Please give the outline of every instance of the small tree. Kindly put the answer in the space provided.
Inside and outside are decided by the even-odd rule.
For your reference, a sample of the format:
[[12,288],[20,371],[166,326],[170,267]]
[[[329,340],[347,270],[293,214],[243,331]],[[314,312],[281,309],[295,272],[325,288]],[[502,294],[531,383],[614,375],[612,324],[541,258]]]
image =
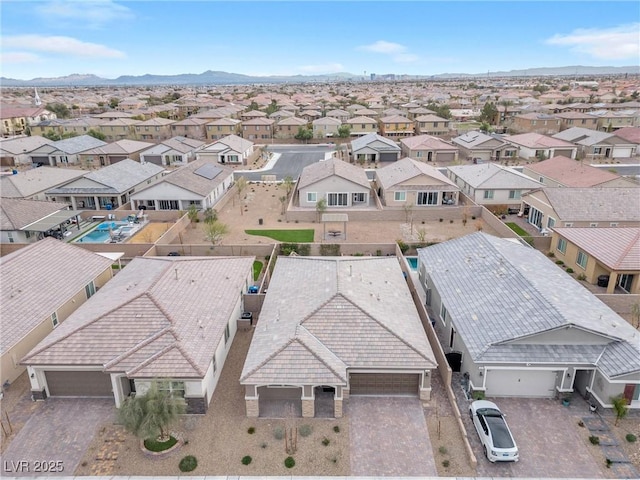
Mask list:
[[320,222],[322,217],[322,215],[327,209],[327,202],[325,198],[318,200],[316,203],[316,210],[318,218],[318,222]]
[[120,101],[121,100],[116,97],[112,97],[109,102],[109,106],[113,109],[114,109],[119,105]]
[[499,113],[497,108],[493,102],[487,102],[483,107],[480,115],[479,120],[484,123],[491,124],[495,123],[497,118],[499,117]]
[[351,126],[348,124],[344,124],[339,127],[337,131],[339,138],[349,138],[351,133]]
[[208,207],[204,212],[204,220],[207,224],[215,222],[217,219],[217,212],[214,208]]
[[119,419],[126,429],[141,439],[154,439],[167,440],[169,436],[169,428],[177,419],[179,414],[184,413],[185,405],[182,399],[173,397],[169,391],[160,390],[158,381],[154,380],[145,394],[126,398],[118,412]]
[[238,197],[239,198],[241,215],[243,215],[243,193],[247,186],[247,181],[245,177],[241,176],[236,181],[236,186]]
[[304,140],[306,144],[308,140],[309,140],[313,138],[313,131],[310,129],[302,127],[299,127],[298,131],[295,135],[294,138],[298,140]]
[[279,200],[281,204],[281,213],[283,216],[286,212],[286,209],[288,197],[285,195],[279,197]]
[[197,207],[193,204],[188,208],[187,215],[191,223],[193,229],[194,227],[195,229],[195,223],[197,222],[198,218],[198,211]]
[[613,409],[616,415],[616,419],[614,425],[617,426],[618,422],[625,417],[628,413],[629,408],[627,400],[624,396],[621,395],[616,397],[611,398],[611,404],[612,402]]
[[294,187],[294,182],[292,177],[288,175],[288,176],[284,177],[284,178],[281,185],[285,190],[287,197],[290,195]]
[[215,246],[220,243],[224,235],[228,233],[228,229],[227,225],[220,222],[216,220],[212,222],[206,223],[204,228],[205,234],[206,239],[212,243],[212,246]]
[[100,140],[105,141],[106,137],[106,135],[101,132],[94,129],[91,129],[87,131],[87,135],[88,135]]

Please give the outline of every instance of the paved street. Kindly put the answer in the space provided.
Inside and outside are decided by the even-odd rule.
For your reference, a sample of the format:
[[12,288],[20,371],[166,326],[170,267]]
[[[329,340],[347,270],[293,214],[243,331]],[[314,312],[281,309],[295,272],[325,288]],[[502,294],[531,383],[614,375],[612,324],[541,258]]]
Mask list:
[[242,175],[249,181],[258,181],[262,180],[263,175],[275,175],[277,181],[279,181],[290,175],[295,181],[300,175],[304,167],[312,164],[324,159],[335,149],[335,145],[322,144],[317,145],[297,145],[293,146],[279,145],[268,146],[266,150],[280,155],[276,163],[272,167],[267,166],[264,170],[236,170],[234,173],[235,179]]

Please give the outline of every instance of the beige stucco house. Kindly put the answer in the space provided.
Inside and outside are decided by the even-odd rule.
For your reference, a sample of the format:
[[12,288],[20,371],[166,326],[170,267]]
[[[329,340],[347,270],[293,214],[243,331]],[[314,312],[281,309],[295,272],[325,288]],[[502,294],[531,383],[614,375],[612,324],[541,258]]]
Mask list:
[[165,140],[172,137],[171,125],[176,122],[173,120],[167,119],[160,117],[155,117],[147,120],[141,121],[134,125],[135,138],[139,140],[157,142]]
[[378,123],[375,119],[368,116],[357,116],[347,120],[345,123],[349,125],[351,130],[350,131],[350,136],[359,136],[366,135],[372,133],[377,133],[378,129]]
[[518,158],[518,149],[500,138],[477,131],[471,131],[450,140],[459,148],[459,156],[464,159],[474,159],[486,162],[491,161],[498,161]]
[[402,151],[402,155],[408,157],[425,162],[455,162],[458,158],[458,147],[433,136],[424,134],[401,139],[400,144]]
[[240,120],[232,118],[221,118],[211,121],[206,124],[206,132],[208,140],[218,140],[225,137],[225,136],[238,134],[242,126]]
[[450,121],[433,114],[427,114],[423,115],[419,115],[414,118],[416,131],[417,134],[423,134],[435,136],[441,136],[449,134],[450,128]]
[[197,159],[212,159],[224,164],[244,164],[254,154],[254,143],[236,135],[229,135],[202,148],[197,154]]
[[319,138],[338,137],[338,130],[342,123],[339,119],[331,117],[323,117],[312,121],[313,137],[315,138]]
[[[246,415],[250,417],[260,417],[264,402],[279,404],[283,411],[286,405],[292,405],[296,416],[314,417],[320,402],[332,406],[334,418],[343,417],[344,402],[352,395],[411,395],[428,401],[431,393],[431,377],[437,364],[396,257],[279,257],[268,290],[240,378],[245,390]],[[312,277],[314,288],[303,288]]]
[[558,156],[553,158],[540,162],[523,165],[522,173],[541,183],[547,187],[629,187],[634,186],[632,182],[624,177],[604,169],[594,167],[582,161],[572,160],[566,157]]
[[2,278],[0,285],[0,308],[1,382],[10,384],[25,371],[25,366],[20,364],[23,357],[50,333],[64,324],[69,316],[100,288],[112,278],[112,261],[102,256],[75,246],[50,238],[46,238],[0,258],[0,271]]
[[552,242],[550,250],[558,260],[563,261],[565,266],[573,269],[578,275],[583,274],[587,282],[595,285],[606,286],[608,294],[615,293],[619,290],[633,294],[640,294],[640,228],[636,227],[609,228],[565,228],[561,227],[552,229]]
[[415,122],[408,118],[398,114],[394,114],[381,117],[379,123],[379,131],[382,136],[393,138],[403,138],[415,135]]
[[106,145],[81,152],[78,155],[78,160],[81,165],[88,168],[95,167],[108,166],[127,159],[138,161],[140,160],[140,153],[155,145],[153,143],[124,139]]
[[22,362],[28,366],[32,392],[35,398],[62,396],[83,397],[111,397],[118,408],[125,398],[133,393],[143,394],[154,379],[160,381],[161,387],[184,399],[187,413],[196,414],[206,413],[237,329],[237,322],[243,311],[243,296],[252,280],[253,257],[135,257],[120,273],[28,353]]

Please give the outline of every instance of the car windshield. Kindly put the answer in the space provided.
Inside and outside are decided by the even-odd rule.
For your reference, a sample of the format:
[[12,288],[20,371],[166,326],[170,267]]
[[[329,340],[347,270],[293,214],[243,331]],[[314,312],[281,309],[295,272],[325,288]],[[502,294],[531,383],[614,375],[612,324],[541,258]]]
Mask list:
[[511,435],[505,421],[500,413],[494,410],[490,414],[485,416],[486,421],[492,437],[494,447],[499,448],[512,448],[515,446]]

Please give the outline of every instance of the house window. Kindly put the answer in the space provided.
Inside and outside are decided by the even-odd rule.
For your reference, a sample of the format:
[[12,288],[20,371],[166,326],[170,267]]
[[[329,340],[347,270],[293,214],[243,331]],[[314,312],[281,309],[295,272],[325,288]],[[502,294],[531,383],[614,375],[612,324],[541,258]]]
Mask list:
[[398,202],[402,201],[406,201],[406,192],[402,191],[398,191],[394,192],[394,200]]
[[563,224],[565,225],[563,226],[568,228],[573,226],[573,223],[571,222],[566,222]]
[[160,200],[159,203],[159,209],[162,210],[177,210],[179,209],[178,202],[177,200]]
[[168,392],[174,398],[184,398],[185,392],[185,387],[184,382],[180,381],[159,381],[157,385],[158,385],[158,390],[162,392]]
[[317,192],[307,192],[307,202],[313,203],[317,202]]
[[447,310],[444,304],[442,302],[440,310],[440,317],[444,325],[445,324],[446,326],[446,320]]
[[539,181],[540,183],[544,183],[544,177],[539,177]]
[[555,219],[551,217],[548,217],[547,222],[547,228],[551,228],[554,227],[555,223]]
[[584,252],[580,251],[578,251],[576,262],[581,268],[586,269],[587,261],[587,256]]
[[494,197],[494,190],[485,190],[484,193],[484,199],[493,199]]
[[88,299],[95,294],[95,285],[93,281],[91,282],[85,286],[85,291],[87,299]]
[[509,199],[520,199],[521,197],[521,191],[519,190],[510,190],[509,193]]
[[217,364],[216,359],[214,354],[214,357],[212,359],[212,370],[214,374],[216,373],[217,369]]
[[598,225],[598,223],[590,223],[589,227],[597,227]]
[[56,326],[60,323],[59,322],[56,311],[55,313],[54,311],[51,316],[51,320],[52,322],[53,328],[58,327]]
[[417,205],[438,205],[438,192],[418,192],[417,197]]
[[417,157],[419,158],[423,156],[423,152],[422,151],[418,151],[416,154]]
[[329,193],[328,196],[328,206],[347,206],[348,204],[348,194],[346,193]]
[[564,254],[566,253],[566,248],[567,244],[565,239],[559,237],[556,249],[560,252]]
[[610,225],[610,227],[616,227],[618,226],[618,222],[611,222]]
[[226,345],[230,337],[230,327],[228,323],[225,328],[224,336],[225,340],[225,345]]
[[14,243],[15,241],[13,237],[13,232],[9,232],[11,231],[7,232],[7,236],[8,236],[9,243]]
[[353,193],[353,203],[364,203],[366,194],[361,192],[359,193]]
[[239,162],[239,158],[238,155],[227,155],[227,160],[230,162],[237,163]]

